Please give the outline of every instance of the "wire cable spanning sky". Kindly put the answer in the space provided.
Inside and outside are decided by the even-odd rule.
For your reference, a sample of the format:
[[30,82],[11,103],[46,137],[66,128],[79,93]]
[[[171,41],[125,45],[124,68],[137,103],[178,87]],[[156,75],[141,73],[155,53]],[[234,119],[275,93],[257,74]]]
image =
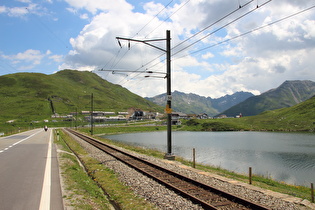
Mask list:
[[[141,40],[161,38],[165,38],[166,30],[171,30],[172,46],[172,89],[188,93],[193,93],[214,98],[240,91],[247,91],[258,94],[278,86],[286,80],[315,80],[315,64],[312,60],[315,52],[315,1],[305,0],[296,1],[286,0],[208,0],[158,0],[154,1],[120,0],[113,1],[107,0],[92,1],[88,0],[14,0],[0,3],[1,38],[0,43],[0,75],[22,72],[34,72],[50,74],[63,69],[72,69],[93,71],[109,81],[123,86],[141,96],[153,96],[166,92],[166,80],[158,78],[145,78],[144,71],[165,72],[165,56],[163,52],[140,43],[121,42],[122,48],[118,45],[116,37],[132,38]],[[111,70],[120,69],[132,72],[116,72],[116,74],[98,70],[103,68]],[[165,42],[153,43],[161,48],[165,48]]]

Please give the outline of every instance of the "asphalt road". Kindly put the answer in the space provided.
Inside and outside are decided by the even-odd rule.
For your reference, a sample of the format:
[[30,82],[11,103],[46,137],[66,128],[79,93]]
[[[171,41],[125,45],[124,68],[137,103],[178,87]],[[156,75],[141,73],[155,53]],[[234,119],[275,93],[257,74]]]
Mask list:
[[46,133],[43,129],[37,129],[25,132],[10,136],[0,138],[0,209],[11,210],[31,210],[42,209],[62,210],[63,206],[60,183],[56,150],[53,143],[52,134],[53,130],[49,129]]

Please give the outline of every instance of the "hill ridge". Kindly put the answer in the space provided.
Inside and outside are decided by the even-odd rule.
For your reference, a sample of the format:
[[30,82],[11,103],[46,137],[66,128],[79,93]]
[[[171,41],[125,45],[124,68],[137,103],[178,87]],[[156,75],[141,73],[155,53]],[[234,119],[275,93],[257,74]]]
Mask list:
[[162,112],[163,108],[131,92],[125,88],[119,85],[113,84],[103,79],[93,72],[72,70],[63,70],[54,74],[48,75],[37,73],[19,73],[0,76],[0,96],[3,100],[0,100],[0,121],[15,119],[26,121],[49,118],[52,112],[50,103],[48,99],[52,100],[57,113],[62,114],[66,114],[71,112],[75,112],[76,108],[80,111],[85,110],[90,110],[91,105],[90,103],[91,93],[93,93],[95,110],[112,110],[127,111],[127,109],[133,107],[143,109],[147,111],[158,110]]

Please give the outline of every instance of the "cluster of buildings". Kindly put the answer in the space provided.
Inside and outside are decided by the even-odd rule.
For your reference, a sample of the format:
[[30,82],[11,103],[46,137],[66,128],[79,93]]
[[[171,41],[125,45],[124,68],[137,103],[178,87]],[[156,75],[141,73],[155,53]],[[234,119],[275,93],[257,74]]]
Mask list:
[[[71,121],[75,118],[78,118],[78,115],[83,116],[84,120],[87,121],[91,121],[91,117],[93,118],[93,122],[97,122],[99,123],[111,121],[115,121],[138,120],[146,120],[159,119],[165,116],[165,114],[163,113],[156,112],[144,111],[140,109],[132,108],[131,108],[127,110],[129,111],[120,111],[116,112],[110,111],[93,111],[93,113],[90,112],[92,111],[82,111],[79,113],[73,112],[68,115],[63,115],[63,116],[56,114],[52,115],[52,118],[62,118],[62,119],[67,121],[67,120]],[[183,119],[209,119],[208,115],[205,113],[197,115],[195,114],[187,114],[179,112],[172,112],[172,124],[177,125],[181,124],[180,120]]]
[[129,111],[120,111],[116,112],[110,111],[92,111],[94,112],[89,111],[73,112],[68,115],[61,115],[55,114],[50,117],[55,118],[62,118],[63,120],[67,120],[71,121],[73,119],[77,117],[82,117],[83,115],[84,120],[89,121],[91,120],[91,115],[92,117],[94,122],[116,121],[123,120],[135,120],[154,119],[163,117],[163,114],[156,112],[143,111],[140,109],[131,108],[127,110]]

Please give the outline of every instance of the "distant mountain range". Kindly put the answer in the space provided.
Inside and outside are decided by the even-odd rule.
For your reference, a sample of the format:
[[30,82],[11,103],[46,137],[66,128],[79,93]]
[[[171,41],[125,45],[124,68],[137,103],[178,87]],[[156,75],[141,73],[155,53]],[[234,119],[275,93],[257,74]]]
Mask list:
[[[71,70],[63,70],[51,75],[35,73],[19,73],[0,76],[0,122],[8,120],[17,119],[27,122],[37,119],[45,119],[50,117],[55,112],[59,114],[66,114],[72,112],[86,110],[90,110],[91,104],[91,95],[93,92],[94,98],[94,110],[113,111],[126,111],[128,108],[133,107],[148,111],[154,111],[163,112],[166,102],[166,94],[162,94],[151,98],[143,98],[118,85],[115,85],[90,72],[86,72]],[[315,95],[315,83],[311,81],[286,81],[277,88],[268,91],[258,96],[248,92],[238,92],[215,99],[208,97],[199,96],[193,93],[187,94],[176,91],[172,94],[172,110],[189,114],[197,114],[206,113],[210,116],[215,116],[220,114],[224,114],[228,116],[234,116],[241,113],[245,116],[256,115],[262,112],[286,107],[290,107],[306,100]]]
[[244,101],[232,107],[221,113],[229,116],[234,116],[240,113],[244,116],[250,116],[259,114],[265,111],[278,109],[292,106],[307,100],[315,95],[315,82],[307,80],[302,81],[298,80],[292,81],[286,81],[277,88],[268,91],[260,95],[251,97]]
[[[172,107],[174,111],[183,112],[189,114],[193,113],[194,114],[206,113],[210,116],[217,116],[222,114],[233,117],[242,113],[243,116],[249,116],[256,115],[265,111],[283,108],[292,106],[302,102],[310,98],[315,95],[315,83],[308,80],[301,81],[296,80],[292,81],[286,81],[277,88],[268,91],[257,96],[255,96],[251,93],[247,92],[237,92],[231,95],[227,95],[213,100],[211,97],[205,97],[190,93],[188,94],[176,91],[172,93]],[[162,94],[151,98],[145,98],[161,106],[165,106],[166,102],[166,94]]]
[[[187,94],[179,91],[174,91],[172,94],[172,108],[174,111],[181,112],[189,114],[198,114],[205,113],[210,116],[214,116],[239,103],[249,98],[250,97],[255,96],[251,93],[247,92],[237,92],[231,95],[226,95],[222,97],[215,99],[210,98],[212,97],[207,97],[201,96],[191,93]],[[166,102],[166,94],[162,94],[157,96],[149,98],[145,98],[161,106],[165,106]]]

